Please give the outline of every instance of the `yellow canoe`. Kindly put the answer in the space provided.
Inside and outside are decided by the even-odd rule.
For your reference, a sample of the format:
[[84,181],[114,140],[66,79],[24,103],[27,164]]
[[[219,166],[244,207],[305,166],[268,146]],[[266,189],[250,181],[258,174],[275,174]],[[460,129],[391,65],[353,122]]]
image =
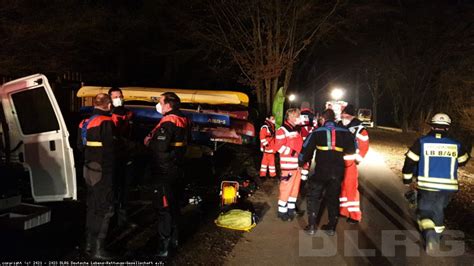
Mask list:
[[[231,104],[248,106],[249,100],[248,96],[244,93],[240,92],[228,91],[198,90],[177,89],[171,88],[132,87],[121,87],[125,100],[128,101],[135,100],[153,102],[157,102],[161,94],[165,92],[173,92],[178,95],[183,103],[192,103],[216,105]],[[84,98],[89,97],[93,97],[99,93],[107,93],[110,87],[89,86],[85,86],[80,88],[77,94],[77,97]]]

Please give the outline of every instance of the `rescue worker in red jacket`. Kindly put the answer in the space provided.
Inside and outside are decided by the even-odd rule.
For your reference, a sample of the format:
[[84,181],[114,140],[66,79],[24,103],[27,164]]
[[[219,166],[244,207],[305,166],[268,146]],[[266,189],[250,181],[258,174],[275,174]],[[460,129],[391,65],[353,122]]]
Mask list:
[[182,188],[182,172],[181,172],[189,131],[189,121],[180,110],[180,99],[175,93],[167,92],[161,95],[159,102],[156,106],[157,112],[163,114],[163,116],[157,125],[145,139],[145,145],[151,148],[152,152],[152,175],[155,181],[154,200],[154,205],[157,211],[158,217],[158,228],[159,242],[157,256],[164,257],[168,256],[168,251],[170,247],[177,248],[178,244],[178,220],[180,213],[179,199]]
[[[315,116],[314,111],[310,108],[310,104],[306,101],[301,104],[301,115],[300,122],[301,120],[300,127],[300,133],[303,139],[304,142],[309,135],[309,134],[315,130],[318,126],[317,118]],[[311,166],[311,162],[308,162],[301,170],[302,177],[302,181],[306,181],[309,174],[309,170]],[[302,182],[302,186],[303,188],[305,182]]]
[[352,134],[354,136],[356,148],[356,152],[353,158],[346,156],[345,165],[344,178],[341,189],[340,200],[340,215],[347,217],[347,222],[350,224],[356,224],[361,221],[362,215],[360,208],[360,200],[358,188],[358,171],[357,166],[363,159],[367,153],[369,148],[369,137],[368,132],[359,119],[355,117],[356,112],[353,105],[348,104],[341,113],[342,123]]
[[279,192],[278,209],[278,217],[284,221],[292,220],[296,214],[296,203],[299,191],[301,179],[301,173],[298,169],[298,158],[303,142],[302,138],[298,130],[297,126],[300,122],[300,110],[296,108],[292,108],[287,110],[284,124],[277,130],[275,140],[275,150],[277,150],[280,155],[280,166],[281,172]]
[[306,101],[301,104],[301,135],[304,141],[311,132],[317,128],[317,119],[316,119],[314,111],[310,108],[310,104]]
[[116,208],[115,209],[117,217],[117,223],[119,227],[136,227],[136,224],[129,222],[127,211],[128,197],[130,186],[131,185],[133,161],[131,156],[134,144],[131,138],[132,112],[124,107],[124,97],[121,89],[117,87],[113,87],[107,91],[112,100],[113,107],[111,111],[111,116],[116,128],[117,138],[117,149],[114,179],[115,201]]
[[273,116],[270,116],[266,118],[263,126],[261,127],[259,136],[260,138],[260,149],[263,154],[261,164],[260,173],[260,177],[266,177],[268,170],[270,177],[276,177],[275,156],[276,151],[274,150],[275,140],[275,120]]
[[90,254],[93,259],[106,260],[113,259],[115,256],[105,250],[105,240],[108,231],[110,219],[113,215],[114,211],[113,204],[114,193],[113,188],[113,177],[115,158],[115,141],[114,124],[110,116],[111,100],[110,96],[104,93],[96,95],[93,101],[94,109],[91,117],[82,121],[79,125],[77,147],[84,155],[84,164],[83,173],[87,189],[86,243],[85,247],[85,251]]

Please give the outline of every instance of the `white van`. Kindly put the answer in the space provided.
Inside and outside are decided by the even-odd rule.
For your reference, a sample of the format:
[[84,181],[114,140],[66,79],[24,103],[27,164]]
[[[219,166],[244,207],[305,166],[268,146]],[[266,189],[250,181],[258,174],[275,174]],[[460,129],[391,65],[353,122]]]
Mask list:
[[[3,188],[0,194],[0,226],[7,224],[25,230],[49,222],[50,212],[43,206],[21,203],[21,194],[17,195],[11,194],[16,188],[10,187],[10,193],[6,192],[10,186],[14,186],[15,182],[7,182],[6,179],[15,180],[22,174],[28,175],[31,187],[31,196],[35,202],[42,202],[72,200],[77,200],[76,183],[76,175],[74,163],[73,152],[68,140],[69,134],[59,107],[46,77],[40,73],[9,82],[0,86],[0,184]],[[22,166],[24,172],[19,174],[18,167],[13,166]]]

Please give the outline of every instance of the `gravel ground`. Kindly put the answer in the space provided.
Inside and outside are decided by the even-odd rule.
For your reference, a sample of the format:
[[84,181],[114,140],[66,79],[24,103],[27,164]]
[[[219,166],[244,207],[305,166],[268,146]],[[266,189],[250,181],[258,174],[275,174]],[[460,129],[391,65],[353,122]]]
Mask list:
[[[465,234],[465,239],[469,251],[474,251],[474,215],[473,211],[474,207],[474,160],[470,160],[466,166],[459,169],[458,175],[460,184],[460,190],[453,198],[446,210],[446,219],[447,227],[451,229],[462,230]],[[420,135],[412,132],[408,133],[401,133],[392,131],[377,129],[369,129],[370,139],[370,148],[383,155],[388,166],[402,179],[402,175],[401,170],[403,166],[406,151]]]

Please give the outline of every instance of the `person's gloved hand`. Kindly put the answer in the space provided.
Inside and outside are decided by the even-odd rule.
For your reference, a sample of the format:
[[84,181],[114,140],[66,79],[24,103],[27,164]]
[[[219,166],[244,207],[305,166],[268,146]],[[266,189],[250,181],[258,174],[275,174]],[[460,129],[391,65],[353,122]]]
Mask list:
[[306,181],[308,178],[309,171],[305,169],[302,169],[301,172],[301,180]]

